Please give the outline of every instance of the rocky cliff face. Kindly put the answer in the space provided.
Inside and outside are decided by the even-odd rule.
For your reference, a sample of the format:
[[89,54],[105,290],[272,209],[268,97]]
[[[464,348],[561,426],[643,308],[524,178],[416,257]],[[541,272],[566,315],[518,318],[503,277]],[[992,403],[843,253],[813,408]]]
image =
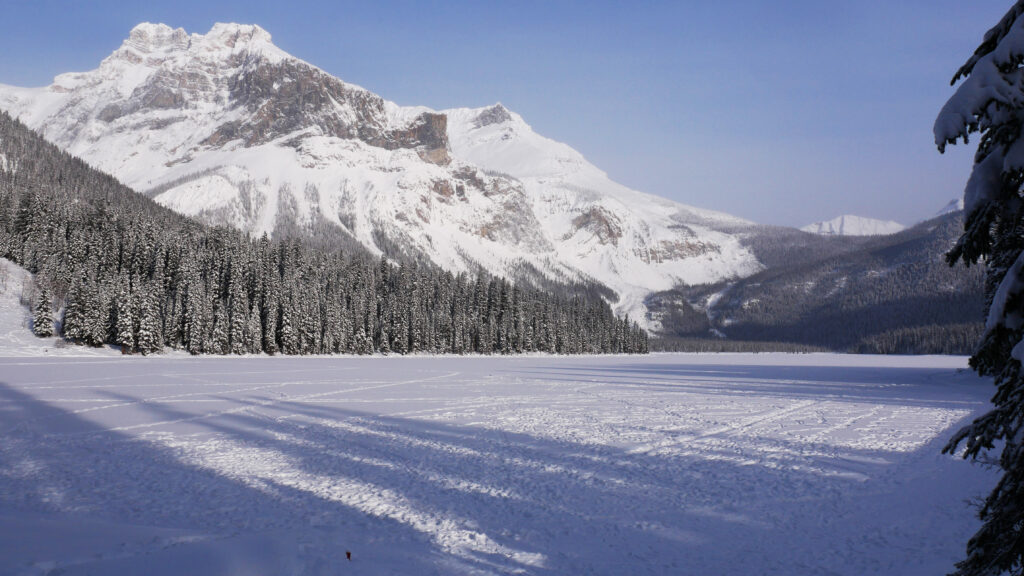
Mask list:
[[179,212],[259,234],[284,228],[291,232],[320,233],[333,229],[375,250],[396,247],[426,256],[450,270],[471,270],[481,265],[496,273],[514,275],[525,268],[555,279],[599,280],[620,294],[620,309],[642,315],[643,295],[681,283],[706,282],[753,273],[761,267],[735,234],[748,224],[727,215],[695,209],[621,187],[568,146],[538,136],[520,117],[503,106],[442,111],[396,105],[279,50],[261,27],[219,23],[203,36],[157,24],[142,24],[95,70],[58,76],[51,86],[37,90],[0,86],[0,106],[66,149]]
[[[266,144],[281,135],[316,127],[322,135],[346,139],[357,139],[367,144],[389,150],[414,149],[425,160],[443,166],[450,161],[447,152],[446,118],[440,114],[423,112],[402,127],[389,126],[384,99],[363,89],[356,89],[300,61],[287,60],[279,63],[260,62],[239,74],[230,82],[229,99],[245,111],[241,118],[224,123],[202,143],[215,145],[239,139],[248,147]],[[158,79],[152,91],[157,94],[167,94],[166,83]],[[180,102],[184,100],[178,92],[166,96],[167,101]]]

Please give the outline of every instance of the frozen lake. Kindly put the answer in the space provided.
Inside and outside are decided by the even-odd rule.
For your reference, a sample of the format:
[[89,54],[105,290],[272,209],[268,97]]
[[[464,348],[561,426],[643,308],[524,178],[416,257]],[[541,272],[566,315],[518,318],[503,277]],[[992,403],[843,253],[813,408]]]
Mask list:
[[763,354],[548,358],[339,358],[42,357],[0,358],[0,574],[340,574],[865,574],[941,574],[949,572],[978,524],[968,498],[984,496],[994,483],[994,473],[939,452],[953,431],[984,410],[995,388],[966,370],[965,358]]

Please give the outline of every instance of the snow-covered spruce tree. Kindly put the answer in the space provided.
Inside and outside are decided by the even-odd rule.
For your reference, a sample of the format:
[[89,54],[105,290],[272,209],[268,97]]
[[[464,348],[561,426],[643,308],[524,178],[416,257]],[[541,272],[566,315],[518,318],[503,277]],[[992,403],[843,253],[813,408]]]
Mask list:
[[248,343],[246,339],[246,326],[249,321],[249,308],[243,284],[237,265],[232,265],[229,286],[229,293],[230,327],[228,332],[230,352],[234,354],[246,354]]
[[953,84],[964,79],[937,118],[934,131],[939,151],[974,132],[981,134],[974,167],[964,192],[965,231],[947,257],[951,265],[961,259],[967,266],[985,260],[988,316],[983,338],[971,360],[971,366],[982,375],[994,375],[997,391],[992,400],[995,408],[955,434],[943,451],[953,453],[962,442],[966,444],[965,457],[976,459],[1002,442],[999,464],[1003,474],[994,490],[988,495],[979,512],[983,525],[967,544],[967,557],[957,564],[957,575],[1024,574],[1024,375],[1021,364],[1024,358],[1024,165],[1024,57],[1024,0],[1017,2],[994,28],[987,32],[980,46],[953,78]]
[[131,354],[135,348],[135,308],[127,278],[122,278],[115,301],[116,316],[115,325],[115,343],[121,346],[121,354]]
[[66,296],[63,315],[61,324],[63,337],[69,340],[80,340],[84,332],[83,324],[84,320],[84,289],[80,280],[76,278],[72,282]]
[[263,350],[270,355],[275,355],[278,351],[278,347],[276,338],[277,330],[277,320],[280,314],[278,285],[275,282],[271,281],[268,286],[267,292],[265,297],[264,308],[261,312],[263,317]]
[[85,341],[89,346],[100,347],[108,340],[109,316],[110,304],[111,300],[105,287],[96,282],[90,282],[88,286],[88,296],[87,321],[88,333]]
[[262,352],[263,331],[259,307],[254,303],[251,308],[248,321],[245,328],[245,339],[247,344],[246,351],[252,354],[258,354]]
[[383,355],[388,355],[390,352],[390,345],[389,343],[390,337],[385,327],[380,330],[380,344],[378,347],[378,351]]
[[229,342],[228,329],[225,325],[228,323],[223,304],[219,303],[214,306],[213,316],[212,333],[208,342],[208,346],[207,351],[214,354],[225,354],[229,353]]
[[136,342],[136,348],[144,355],[161,350],[163,340],[160,331],[160,310],[157,302],[158,298],[153,285],[144,285],[139,289],[138,306],[136,313],[136,319],[138,323]]
[[33,333],[38,337],[48,337],[53,335],[52,296],[45,282],[40,284],[33,312]]
[[280,336],[279,334],[280,348],[281,352],[287,355],[291,355],[300,354],[299,345],[298,334],[293,325],[292,319],[294,314],[293,309],[293,302],[290,300],[281,303],[281,316],[279,324]]

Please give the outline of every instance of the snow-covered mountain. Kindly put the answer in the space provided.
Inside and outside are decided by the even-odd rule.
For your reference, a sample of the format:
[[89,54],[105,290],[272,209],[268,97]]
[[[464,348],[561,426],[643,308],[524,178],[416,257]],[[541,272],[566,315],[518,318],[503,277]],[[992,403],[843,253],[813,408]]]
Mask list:
[[[823,235],[862,236],[888,235],[898,233],[908,228],[898,222],[873,219],[850,215],[843,215],[828,221],[818,222],[799,228],[803,231]],[[961,211],[965,208],[962,196],[951,200],[935,213],[921,220],[924,221]]]
[[905,226],[897,222],[873,219],[852,215],[842,215],[831,220],[814,223],[800,228],[801,231],[824,235],[862,236],[883,235],[893,234],[904,230]]
[[622,187],[568,146],[540,136],[517,115],[500,105],[442,111],[396,105],[283,52],[273,44],[269,33],[257,26],[218,23],[205,36],[146,22],[133,29],[128,39],[93,71],[60,75],[47,88],[0,87],[0,106],[68,151],[178,212],[260,234],[284,227],[309,231],[337,230],[377,252],[384,243],[422,254],[450,270],[472,270],[481,265],[493,272],[514,276],[533,273],[560,280],[597,280],[619,293],[618,310],[641,314],[644,295],[681,283],[699,283],[752,274],[762,267],[738,237],[751,223],[731,216],[687,206]]

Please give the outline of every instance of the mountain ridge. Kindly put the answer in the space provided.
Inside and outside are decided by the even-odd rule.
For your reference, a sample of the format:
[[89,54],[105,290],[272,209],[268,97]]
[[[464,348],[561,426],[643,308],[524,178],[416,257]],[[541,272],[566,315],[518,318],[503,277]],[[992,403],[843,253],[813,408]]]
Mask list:
[[950,267],[943,258],[963,231],[963,212],[954,211],[924,221],[895,234],[874,236],[818,236],[781,228],[767,228],[751,238],[752,248],[768,268],[746,278],[704,286],[683,287],[651,295],[647,305],[662,327],[662,349],[692,349],[693,341],[717,339],[721,350],[750,349],[773,349],[780,344],[867,353],[970,354],[983,329],[984,275],[981,267]]
[[216,24],[205,36],[165,25],[145,23],[135,27],[124,42],[93,71],[59,75],[48,88],[0,87],[0,106],[56,144],[178,212],[212,223],[230,225],[252,234],[326,229],[352,238],[378,253],[390,248],[422,254],[448,270],[463,271],[482,266],[495,273],[509,275],[538,274],[548,279],[595,281],[616,291],[618,311],[643,317],[643,298],[652,291],[749,275],[763,268],[736,233],[752,225],[746,220],[685,205],[620,186],[567,145],[542,137],[503,105],[445,110],[398,106],[361,87],[347,83],[275,47],[267,30],[252,25]]
[[856,236],[870,236],[894,234],[907,228],[901,224],[894,221],[876,219],[846,214],[829,220],[817,222],[801,227],[800,230],[816,234],[825,235]]

